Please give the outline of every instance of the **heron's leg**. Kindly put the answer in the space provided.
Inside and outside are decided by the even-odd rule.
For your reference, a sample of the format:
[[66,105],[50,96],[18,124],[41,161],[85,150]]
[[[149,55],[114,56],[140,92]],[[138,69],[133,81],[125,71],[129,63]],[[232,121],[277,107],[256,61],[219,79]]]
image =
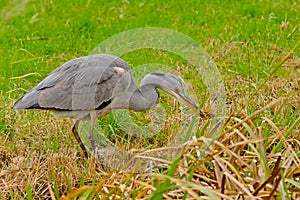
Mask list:
[[91,111],[90,114],[90,128],[89,139],[91,143],[92,149],[93,150],[95,150],[95,147],[94,134],[93,135],[95,122],[97,120],[97,116],[96,111]]
[[81,148],[84,153],[85,157],[88,158],[88,154],[86,149],[78,133],[78,128],[80,121],[81,120],[76,120],[74,125],[72,129],[72,131],[74,136]]

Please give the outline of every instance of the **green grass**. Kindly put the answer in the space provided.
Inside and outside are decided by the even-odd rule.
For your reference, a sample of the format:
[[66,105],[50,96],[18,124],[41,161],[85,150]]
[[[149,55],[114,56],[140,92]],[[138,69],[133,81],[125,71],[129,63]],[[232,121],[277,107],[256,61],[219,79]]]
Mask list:
[[[284,195],[291,199],[299,196],[299,149],[300,75],[300,47],[296,48],[290,58],[281,65],[275,73],[269,76],[284,57],[300,42],[300,1],[217,1],[162,1],[154,0],[150,2],[132,1],[87,1],[31,0],[15,1],[2,0],[0,4],[0,130],[0,183],[0,199],[30,199],[56,197],[69,194],[103,198],[116,195],[121,197],[150,198],[152,194],[167,198],[189,199],[201,196],[236,198],[239,190],[244,191],[243,196],[251,195],[269,179],[269,184],[257,193],[273,193],[276,197]],[[130,29],[146,27],[162,27],[178,31],[194,39],[207,50],[221,73],[226,89],[228,108],[227,124],[223,127],[222,136],[209,155],[202,159],[197,159],[197,146],[206,141],[205,136],[205,126],[199,129],[197,135],[200,139],[187,150],[178,163],[171,164],[170,171],[159,173],[155,176],[126,174],[117,171],[109,173],[102,171],[100,164],[93,159],[83,159],[78,146],[71,133],[72,120],[67,119],[59,120],[51,112],[15,111],[11,110],[12,105],[24,92],[33,87],[53,70],[70,59],[87,55],[100,43],[111,36]],[[169,52],[150,49],[144,49],[126,53],[123,57],[133,69],[145,63],[159,63],[169,66],[183,76],[186,82],[192,84],[198,104],[203,105],[203,110],[209,112],[208,94],[200,77],[184,59]],[[164,130],[149,140],[136,139],[125,134],[116,124],[110,115],[100,121],[100,125],[112,141],[127,148],[140,148],[150,144],[159,147],[172,136],[174,129],[171,125],[179,123],[177,117],[180,113],[180,106],[166,95],[162,94],[162,102],[168,114],[168,122]],[[132,114],[135,120],[144,119],[139,123],[144,124],[147,119],[144,114]],[[270,107],[270,102],[281,98],[285,99]],[[281,155],[279,169],[275,164],[279,154]],[[112,177],[126,188],[122,191]],[[278,178],[281,182],[281,187],[275,186]]]

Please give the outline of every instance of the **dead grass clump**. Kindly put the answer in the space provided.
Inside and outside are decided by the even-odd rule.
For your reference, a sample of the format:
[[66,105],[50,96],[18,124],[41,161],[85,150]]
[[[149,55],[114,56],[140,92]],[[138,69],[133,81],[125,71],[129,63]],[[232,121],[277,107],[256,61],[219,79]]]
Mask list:
[[17,199],[28,197],[29,192],[33,194],[33,199],[46,199],[50,197],[52,193],[62,195],[74,188],[79,187],[83,184],[90,184],[95,176],[100,177],[102,176],[100,172],[101,168],[93,159],[87,160],[81,159],[76,152],[52,153],[42,154],[34,149],[28,157],[18,156],[14,157],[9,163],[9,167],[0,171],[1,183],[0,181],[1,195],[1,199],[8,199],[13,197]]
[[[95,197],[102,199],[108,198],[115,199],[220,199],[274,199],[284,197],[295,199],[300,197],[300,175],[299,171],[300,163],[299,155],[300,149],[300,143],[293,138],[299,133],[300,121],[297,113],[290,117],[289,122],[290,126],[282,126],[281,123],[277,123],[278,117],[285,118],[286,113],[278,110],[287,110],[293,98],[283,98],[273,101],[250,115],[236,116],[232,116],[228,118],[223,129],[222,137],[212,143],[209,138],[204,137],[194,138],[188,149],[184,153],[181,158],[172,162],[166,170],[159,173],[146,173],[138,174],[127,172],[112,171],[108,174],[96,184],[82,187],[61,198],[64,199],[69,199],[76,197],[91,199]],[[273,113],[269,118],[265,117],[264,113]],[[213,144],[208,146],[204,144]]]

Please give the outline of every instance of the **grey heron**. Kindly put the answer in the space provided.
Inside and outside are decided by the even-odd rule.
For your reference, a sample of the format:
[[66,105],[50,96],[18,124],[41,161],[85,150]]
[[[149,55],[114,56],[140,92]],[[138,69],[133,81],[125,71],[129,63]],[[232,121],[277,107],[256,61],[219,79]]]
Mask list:
[[179,79],[173,74],[152,73],[146,74],[142,80],[139,89],[135,83],[129,65],[122,59],[112,55],[104,54],[97,54],[73,59],[65,63],[56,69],[51,73],[36,86],[28,91],[13,105],[13,109],[18,110],[22,109],[39,110],[51,110],[61,117],[72,117],[76,119],[72,131],[76,139],[83,151],[86,157],[88,156],[86,149],[78,134],[78,128],[81,120],[90,120],[89,140],[94,151],[95,143],[93,137],[93,132],[95,121],[116,109],[129,109],[135,111],[142,111],[150,109],[157,105],[159,100],[159,95],[157,88],[162,90],[174,97],[194,111],[197,111],[198,107],[192,99],[187,96],[183,85]]

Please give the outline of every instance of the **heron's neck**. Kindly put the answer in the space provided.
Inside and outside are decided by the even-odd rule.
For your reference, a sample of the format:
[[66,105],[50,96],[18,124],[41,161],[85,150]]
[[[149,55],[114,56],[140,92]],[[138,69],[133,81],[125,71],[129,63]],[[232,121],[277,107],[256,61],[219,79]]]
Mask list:
[[140,90],[138,89],[134,92],[130,100],[130,109],[137,111],[140,111],[147,110],[156,106],[159,100],[159,94],[154,86],[150,84],[146,85],[141,86]]

